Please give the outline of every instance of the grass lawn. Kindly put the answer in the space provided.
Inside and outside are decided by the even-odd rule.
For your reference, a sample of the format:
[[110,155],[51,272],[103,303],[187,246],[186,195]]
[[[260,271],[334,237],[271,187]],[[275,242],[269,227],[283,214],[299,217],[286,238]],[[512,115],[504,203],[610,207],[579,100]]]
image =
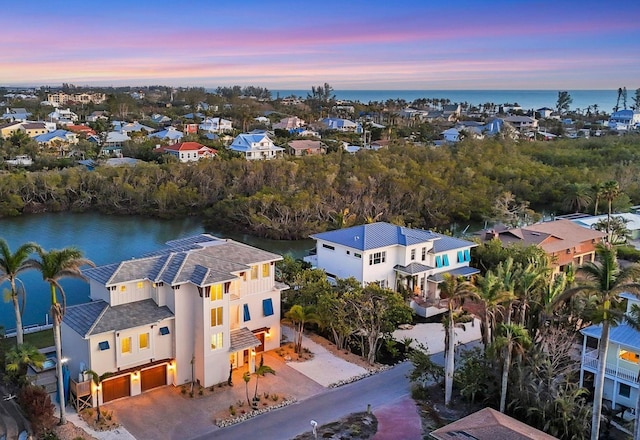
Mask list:
[[[53,333],[52,329],[50,329],[24,335],[25,342],[30,344],[34,346],[38,349],[47,347],[54,346],[54,340]],[[3,340],[3,343],[10,347],[16,344],[16,337],[8,337]]]

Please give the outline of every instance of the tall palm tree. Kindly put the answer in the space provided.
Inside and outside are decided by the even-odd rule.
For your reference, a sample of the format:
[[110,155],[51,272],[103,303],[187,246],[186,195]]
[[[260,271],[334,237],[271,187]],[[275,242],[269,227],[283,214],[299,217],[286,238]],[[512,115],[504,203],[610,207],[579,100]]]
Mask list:
[[496,274],[501,286],[502,295],[507,299],[507,303],[505,306],[505,321],[507,324],[511,323],[511,319],[513,304],[515,299],[516,279],[516,274],[517,268],[512,257],[508,257],[507,259],[501,262],[496,268]]
[[276,373],[274,369],[268,365],[264,365],[264,361],[262,356],[258,367],[255,372],[256,376],[256,381],[254,395],[254,401],[258,401],[258,385],[259,377],[263,377],[267,374],[271,374],[275,375]]
[[451,401],[453,385],[453,379],[455,367],[455,333],[456,321],[461,311],[461,307],[465,299],[479,298],[474,285],[462,277],[456,277],[446,274],[443,281],[440,285],[441,296],[443,296],[447,306],[447,316],[446,320],[447,340],[445,355],[446,359],[445,364],[445,405],[449,406]]
[[[39,261],[34,261],[34,267],[41,272],[43,280],[50,285],[51,303],[51,315],[53,326],[57,360],[56,369],[60,399],[60,424],[66,424],[66,415],[64,397],[64,386],[62,370],[62,361],[60,327],[66,308],[66,295],[59,281],[63,278],[74,278],[87,281],[80,268],[85,265],[96,267],[92,261],[83,257],[82,251],[74,247],[70,247],[59,250],[52,250],[48,252],[38,248]],[[59,292],[62,302],[58,301],[57,291]]]
[[598,214],[598,210],[599,202],[602,196],[602,194],[603,184],[599,182],[592,185],[593,198],[594,202],[594,216]]
[[34,268],[33,260],[28,257],[39,248],[35,243],[27,243],[22,245],[12,254],[8,244],[4,239],[0,238],[0,284],[8,279],[11,287],[10,294],[14,309],[16,324],[16,342],[18,347],[24,343],[24,334],[22,322],[22,316],[26,299],[26,292],[23,285],[22,294],[22,307],[19,303],[19,292],[16,285],[16,281],[19,281],[18,276],[21,272]]
[[291,323],[294,327],[295,334],[294,351],[299,354],[302,350],[302,339],[305,323],[319,323],[319,318],[314,312],[314,308],[311,306],[305,306],[305,307],[296,304],[292,306],[290,310],[285,313],[285,322]]
[[529,303],[535,293],[543,287],[546,274],[549,271],[547,262],[540,258],[541,261],[532,260],[525,266],[519,266],[516,271],[515,284],[515,294],[519,301],[520,314],[519,323],[521,326],[526,327],[527,315],[529,307]]
[[640,276],[640,265],[635,264],[622,269],[618,265],[615,248],[608,244],[598,244],[596,248],[597,262],[588,262],[578,268],[577,273],[582,276],[580,283],[576,286],[567,290],[557,297],[555,304],[559,305],[578,294],[595,295],[597,300],[595,308],[589,312],[588,318],[595,324],[602,324],[602,329],[598,347],[598,363],[594,386],[594,396],[591,440],[597,440],[599,435],[605,377],[606,359],[608,355],[610,327],[617,325],[626,319],[624,313],[618,306],[621,300],[619,295],[624,292],[630,292],[638,295],[640,291],[640,283],[634,281]]
[[514,352],[521,355],[531,343],[531,339],[526,329],[519,325],[515,324],[503,324],[499,324],[498,331],[499,335],[494,342],[494,349],[502,354],[503,365],[502,372],[500,402],[500,412],[504,413],[506,409],[506,402],[509,371],[511,367],[511,361]]
[[610,224],[611,226],[612,203],[621,193],[620,187],[617,181],[611,180],[604,183],[602,187],[602,197],[606,200],[608,204],[607,221],[607,238],[611,241],[611,231]]
[[493,340],[498,316],[503,316],[504,312],[504,304],[510,300],[510,296],[502,290],[500,281],[490,269],[483,277],[479,276],[475,279],[478,287],[479,300],[483,303],[482,326],[483,343],[485,350],[489,347]]

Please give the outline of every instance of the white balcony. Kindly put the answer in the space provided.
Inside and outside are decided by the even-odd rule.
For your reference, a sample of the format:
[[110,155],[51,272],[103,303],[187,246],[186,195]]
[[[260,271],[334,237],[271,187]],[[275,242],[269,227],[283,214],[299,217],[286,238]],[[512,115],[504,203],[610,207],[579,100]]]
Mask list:
[[[639,384],[638,375],[638,369],[633,370],[625,368],[610,362],[607,362],[605,368],[606,376],[615,377],[634,384]],[[598,367],[598,350],[590,350],[583,355],[582,364],[584,369],[591,371],[595,373]]]

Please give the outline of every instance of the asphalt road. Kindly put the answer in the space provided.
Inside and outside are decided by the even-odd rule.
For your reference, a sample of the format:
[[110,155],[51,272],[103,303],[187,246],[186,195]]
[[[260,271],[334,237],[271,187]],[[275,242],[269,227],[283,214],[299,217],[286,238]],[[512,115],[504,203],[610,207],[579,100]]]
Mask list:
[[[335,421],[351,413],[365,411],[370,403],[372,411],[377,407],[389,404],[410,394],[410,385],[407,375],[413,365],[409,362],[405,362],[385,371],[361,380],[311,397],[300,402],[223,429],[218,429],[208,434],[196,437],[192,440],[259,438],[261,440],[284,440],[293,438],[302,433],[311,431],[310,420],[316,420],[319,426]],[[443,353],[437,353],[431,357],[438,364],[443,365]]]

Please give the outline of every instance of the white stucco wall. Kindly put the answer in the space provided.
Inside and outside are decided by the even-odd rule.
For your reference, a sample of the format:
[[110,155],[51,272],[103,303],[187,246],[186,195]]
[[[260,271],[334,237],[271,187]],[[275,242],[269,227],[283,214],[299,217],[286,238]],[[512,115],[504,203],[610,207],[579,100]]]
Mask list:
[[62,322],[61,326],[62,356],[68,359],[67,364],[69,368],[71,378],[77,381],[80,370],[80,364],[83,363],[88,369],[90,365],[89,342],[83,338],[73,330],[64,322]]

